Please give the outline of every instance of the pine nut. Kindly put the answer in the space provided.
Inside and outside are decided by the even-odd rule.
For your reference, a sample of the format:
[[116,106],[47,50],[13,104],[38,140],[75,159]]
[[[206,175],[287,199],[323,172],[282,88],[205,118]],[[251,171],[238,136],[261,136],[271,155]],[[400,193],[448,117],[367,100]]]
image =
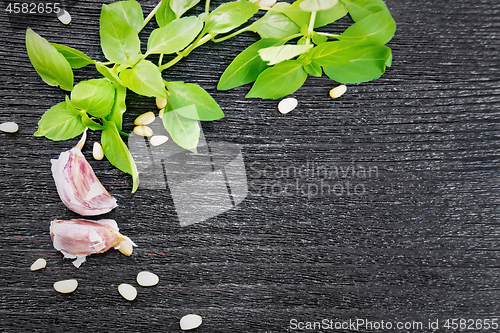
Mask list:
[[130,256],[133,252],[133,246],[129,241],[125,240],[121,242],[120,242],[118,250],[123,254],[127,256]]
[[64,280],[55,282],[53,286],[55,290],[61,293],[70,293],[77,289],[78,284],[77,280],[73,279],[67,279],[69,280]]
[[59,13],[58,18],[60,22],[66,25],[68,25],[71,21],[71,17],[69,13],[65,10],[61,10]]
[[18,131],[19,127],[16,123],[12,122],[6,122],[1,124],[0,125],[0,131],[8,133],[14,133]]
[[139,285],[143,286],[144,287],[153,286],[159,283],[159,277],[155,274],[151,272],[147,271],[142,271],[140,272],[139,272],[136,279]]
[[158,146],[168,141],[168,137],[164,135],[155,135],[151,137],[150,141],[151,145],[156,146]]
[[134,124],[137,125],[147,125],[151,123],[155,120],[155,114],[152,112],[149,112],[142,114],[135,119]]
[[161,119],[164,113],[164,108],[160,110],[159,112],[159,116]]
[[45,259],[41,258],[38,258],[31,266],[31,271],[34,271],[39,270],[45,268],[47,263]]
[[329,93],[332,98],[337,98],[343,95],[347,90],[347,86],[343,85],[340,85],[336,87],[332,89],[331,89],[330,93]]
[[123,283],[118,286],[118,290],[121,295],[127,300],[132,301],[136,298],[137,294],[137,289],[131,285],[129,284]]
[[268,8],[272,7],[276,2],[276,0],[260,0],[256,1],[251,1],[254,2],[261,7]]
[[298,103],[298,100],[294,98],[290,97],[292,98],[287,98],[280,101],[278,105],[278,109],[282,114],[286,114],[293,110],[297,107]]
[[99,142],[94,142],[93,147],[93,156],[95,160],[102,160],[104,156],[104,153],[102,147]]
[[153,132],[151,128],[147,126],[141,125],[134,127],[133,132],[137,135],[142,136],[146,136],[148,137],[153,135]]
[[163,109],[165,108],[167,103],[167,99],[162,97],[156,97],[156,104],[158,109]]
[[194,329],[200,326],[202,322],[202,320],[201,316],[194,314],[190,314],[183,316],[180,321],[180,328],[183,330],[189,330]]

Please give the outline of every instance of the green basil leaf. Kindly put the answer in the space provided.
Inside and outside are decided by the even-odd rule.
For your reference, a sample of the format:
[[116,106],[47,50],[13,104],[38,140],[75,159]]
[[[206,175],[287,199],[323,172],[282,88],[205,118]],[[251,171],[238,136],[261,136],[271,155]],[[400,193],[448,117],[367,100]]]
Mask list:
[[196,119],[204,121],[210,121],[223,118],[224,114],[220,107],[210,94],[197,84],[187,83],[179,81],[175,82],[164,82],[169,92],[168,100],[173,109],[179,109],[194,104],[196,107],[198,116]]
[[[192,104],[187,106],[179,108],[176,108],[175,111],[176,112],[180,115],[186,118],[196,120],[200,120],[199,114],[198,112],[195,104]],[[170,104],[169,107],[168,107],[172,112],[173,108]]]
[[101,47],[107,59],[115,63],[129,63],[133,65],[132,61],[130,59],[140,53],[140,41],[137,33],[134,28],[130,26],[126,20],[107,5],[103,5],[100,20],[100,31]]
[[[249,26],[248,30],[255,32],[259,34],[261,38],[283,39],[293,35],[299,33],[300,29],[289,17],[279,12],[273,11],[275,10],[270,10],[261,18]],[[273,6],[273,9],[285,8],[289,6],[289,4],[283,3],[278,3]]]
[[355,23],[343,32],[338,38],[341,39],[358,39],[367,37],[376,40],[382,44],[384,44],[390,41],[394,35],[396,30],[396,24],[390,13],[387,11],[381,11],[370,15]]
[[71,93],[71,101],[73,106],[92,115],[92,116],[102,118],[109,114],[114,103],[115,91],[113,84],[105,78],[101,79],[94,79],[80,82],[76,85]]
[[265,69],[269,67],[264,60],[260,57],[258,50],[269,47],[284,44],[280,40],[270,39],[261,39],[247,48],[236,57],[223,73],[218,84],[217,89],[222,90],[228,90],[255,81],[260,73],[262,73]]
[[222,33],[226,33],[248,21],[259,10],[259,6],[247,0],[243,0],[239,1],[236,1],[225,3],[217,8],[208,16],[205,28],[208,32],[213,34]]
[[182,116],[174,110],[173,111],[165,112],[163,115],[162,120],[165,128],[168,132],[176,144],[185,149],[196,153],[199,140],[200,132],[200,127],[198,121],[192,119],[186,118]]
[[65,95],[66,107],[70,112],[75,113],[81,114],[83,112],[75,108],[72,104],[70,99],[68,95]]
[[339,41],[327,42],[317,46],[308,54],[311,59],[316,63],[322,66],[328,67],[333,66],[337,66],[342,65],[347,63],[355,57],[356,50],[360,48],[366,42],[366,38],[365,40],[353,41]]
[[306,26],[309,24],[310,20],[311,13],[304,10],[300,8],[300,0],[296,1],[291,5],[285,8],[278,8],[278,11],[286,15],[300,27]]
[[126,102],[125,104],[127,88],[121,85],[115,85],[115,101],[112,109],[110,114],[105,118],[108,120],[114,122],[118,130],[122,131],[123,115],[126,110]]
[[135,33],[139,33],[141,29],[144,22],[144,18],[141,5],[137,1],[133,0],[128,0],[126,1],[120,1],[107,5],[108,10],[112,11],[122,18],[127,24],[127,25],[131,27]]
[[158,53],[169,54],[177,52],[182,50],[186,47],[196,38],[203,28],[203,22],[194,16],[190,16],[174,20],[164,27],[153,30],[149,38],[148,43],[147,51],[146,55]]
[[155,15],[156,20],[159,27],[163,27],[165,26],[175,19],[176,19],[176,15],[171,8],[169,4],[171,0],[161,0],[161,2],[160,6]]
[[295,60],[287,60],[267,69],[259,75],[252,88],[246,96],[246,98],[278,99],[294,92],[300,88],[307,78],[307,74],[304,70],[301,61]]
[[73,109],[74,110],[68,109],[66,102],[61,102],[45,112],[38,124],[38,130],[34,135],[38,137],[44,136],[53,141],[59,141],[71,139],[83,133],[86,127],[83,123],[81,117],[81,113]]
[[329,24],[334,22],[345,16],[348,12],[346,7],[344,6],[342,2],[338,1],[332,8],[326,10],[322,10],[317,12],[314,26],[315,28],[322,27]]
[[333,80],[343,84],[351,84],[370,81],[379,78],[385,71],[386,64],[391,54],[391,49],[384,45],[373,45],[369,46],[360,47],[353,53],[352,58],[348,63],[339,66],[323,67],[325,74]]
[[328,37],[323,35],[318,34],[317,32],[313,32],[312,39],[313,43],[317,45],[319,45],[327,42],[328,41]]
[[69,63],[63,55],[57,51],[57,49],[46,40],[29,28],[26,30],[26,47],[29,58],[35,70],[39,74],[43,81],[52,86],[60,86],[61,89],[69,91],[73,90],[73,85],[74,79],[73,72]]
[[103,122],[104,128],[101,137],[101,142],[104,153],[109,162],[114,166],[126,173],[132,175],[133,185],[132,193],[137,190],[139,183],[139,178],[137,168],[132,156],[128,148],[121,138],[117,128],[113,122],[104,120]]
[[137,65],[130,69],[126,69],[121,72],[119,76],[125,86],[138,94],[151,97],[162,97],[166,98],[166,92],[161,73],[158,67],[148,60],[141,60]]
[[287,60],[291,59],[309,50],[315,46],[311,44],[306,45],[291,45],[275,46],[262,49],[258,51],[260,56],[264,61],[269,61],[268,65],[273,65],[281,62]]
[[370,15],[382,11],[389,11],[386,5],[383,0],[341,0],[345,6],[348,10],[350,15],[355,22],[357,22]]
[[391,53],[388,58],[386,62],[386,66],[389,67],[393,66],[392,65],[393,56],[392,55],[392,50]]
[[170,7],[176,15],[176,18],[180,18],[186,11],[198,4],[200,0],[170,0]]
[[336,4],[338,0],[304,0],[299,3],[299,7],[303,10],[309,12],[315,12],[329,9],[335,5],[337,5]]
[[90,64],[94,64],[96,62],[88,56],[82,52],[73,48],[63,45],[55,43],[49,43],[55,47],[57,51],[63,55],[73,69],[78,69]]
[[317,77],[321,77],[323,72],[321,66],[314,62],[310,62],[312,63],[306,64],[303,67],[306,72],[310,75]]
[[96,62],[95,66],[98,72],[108,79],[112,82],[118,85],[123,85],[123,84],[119,78],[116,70],[112,68],[109,68],[103,64],[99,62]]
[[308,40],[306,36],[301,37],[297,42],[297,45],[305,45],[307,44],[307,40]]
[[81,115],[82,121],[84,125],[92,130],[102,130],[104,127],[91,119],[90,118],[84,111]]

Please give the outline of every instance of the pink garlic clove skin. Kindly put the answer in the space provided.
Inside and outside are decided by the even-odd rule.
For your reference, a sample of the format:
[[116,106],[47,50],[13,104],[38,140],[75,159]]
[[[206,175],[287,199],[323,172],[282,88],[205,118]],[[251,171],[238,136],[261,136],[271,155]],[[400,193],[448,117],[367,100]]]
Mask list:
[[97,178],[90,165],[85,158],[78,147],[76,147],[68,151],[61,153],[57,160],[51,160],[52,166],[52,171],[59,196],[65,205],[71,210],[83,216],[93,216],[107,213],[117,206],[116,201],[103,186]]
[[65,258],[77,259],[73,263],[77,268],[84,262],[87,255],[105,252],[113,247],[117,250],[120,246],[120,242],[125,240],[130,242],[133,246],[137,246],[132,240],[120,233],[117,224],[114,220],[106,219],[95,221],[79,219],[71,220],[55,220],[51,222],[50,232],[54,248],[63,253]]

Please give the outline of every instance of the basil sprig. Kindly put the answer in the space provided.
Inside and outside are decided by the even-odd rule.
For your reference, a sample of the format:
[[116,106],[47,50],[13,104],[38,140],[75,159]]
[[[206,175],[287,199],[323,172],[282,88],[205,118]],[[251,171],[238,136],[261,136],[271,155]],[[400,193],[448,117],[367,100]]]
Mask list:
[[[262,38],[248,47],[237,56],[225,70],[216,87],[220,90],[227,90],[254,82],[246,97],[276,99],[281,98],[298,90],[310,75],[319,77],[325,74],[334,81],[347,84],[366,82],[380,77],[392,61],[391,49],[386,45],[394,36],[396,25],[383,0],[298,0],[293,3],[278,2],[271,8],[259,8],[257,0],[239,0],[226,2],[211,11],[210,0],[205,1],[203,14],[186,16],[201,0],[162,0],[145,19],[140,3],[134,0],[126,0],[102,6],[100,21],[100,43],[105,62],[94,60],[80,51],[67,46],[51,43],[30,29],[26,30],[26,47],[31,63],[44,82],[70,92],[65,100],[46,111],[40,120],[35,136],[44,136],[54,141],[71,139],[79,135],[87,128],[102,132],[101,141],[106,156],[112,165],[131,175],[133,180],[133,192],[138,188],[138,177],[136,165],[122,137],[123,115],[126,111],[126,98],[128,89],[142,96],[167,98],[167,103],[162,120],[165,128],[178,145],[188,150],[196,152],[200,134],[200,121],[210,121],[223,118],[224,114],[217,102],[199,85],[177,81],[165,81],[161,73],[189,55],[196,48],[210,41],[217,43],[236,36],[244,31],[252,31]],[[75,86],[73,71],[92,64],[103,78],[80,81]],[[327,33],[326,28],[349,13],[354,23],[341,34]],[[148,36],[146,52],[142,54],[139,34],[154,16],[158,27]],[[258,19],[250,21],[259,10],[268,11]],[[159,55],[158,63],[152,63],[151,55]],[[163,62],[164,55],[172,55],[167,62]]]

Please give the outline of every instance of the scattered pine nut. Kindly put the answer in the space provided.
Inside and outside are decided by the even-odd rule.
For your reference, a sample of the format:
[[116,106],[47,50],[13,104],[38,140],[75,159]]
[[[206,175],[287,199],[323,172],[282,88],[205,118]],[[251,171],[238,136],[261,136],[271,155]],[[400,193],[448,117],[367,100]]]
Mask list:
[[150,141],[151,145],[156,146],[158,146],[168,141],[168,137],[164,135],[155,135],[151,137]]
[[139,285],[144,286],[142,287],[147,287],[156,285],[159,281],[159,277],[155,274],[151,272],[147,271],[142,271],[140,272],[139,272],[136,279]]
[[127,256],[130,256],[133,252],[133,246],[130,241],[125,240],[121,242],[120,242],[118,250],[123,254]]
[[269,8],[273,6],[277,1],[275,0],[261,0],[255,1],[255,0],[251,2],[253,2],[260,6],[261,7],[265,8]]
[[77,289],[78,284],[77,280],[73,279],[67,279],[69,280],[64,280],[55,282],[53,286],[55,290],[61,293],[70,293]]
[[129,284],[123,283],[118,286],[118,290],[119,292],[126,300],[131,301],[132,301],[136,298],[137,294],[137,289],[131,285]]
[[164,108],[160,110],[159,112],[159,116],[161,119],[164,113]]
[[0,125],[0,131],[8,133],[14,133],[18,131],[19,127],[16,123],[12,122],[6,122],[1,124]]
[[69,13],[65,10],[61,9],[58,15],[58,17],[59,21],[64,24],[67,25],[71,22],[71,17]]
[[147,126],[141,125],[134,127],[133,132],[137,135],[142,136],[146,136],[148,137],[153,135],[153,132],[151,128]]
[[163,109],[165,108],[167,103],[167,99],[162,97],[156,97],[156,104],[158,109]]
[[45,259],[41,258],[38,258],[31,266],[31,271],[34,271],[39,270],[45,268],[47,263]]
[[347,90],[347,86],[345,85],[340,85],[336,87],[332,89],[331,89],[330,93],[329,93],[332,98],[337,98],[343,95]]
[[98,160],[102,160],[104,156],[103,148],[102,147],[99,142],[94,142],[93,149],[93,155],[94,159]]
[[149,112],[142,114],[135,119],[134,124],[137,125],[147,125],[151,123],[155,120],[155,114],[152,112]]
[[278,105],[278,109],[282,114],[286,114],[293,110],[297,107],[298,103],[298,100],[292,97],[288,98],[287,98],[280,101]]
[[183,330],[189,330],[194,329],[198,327],[202,324],[202,320],[201,316],[194,314],[190,314],[183,316],[180,321],[180,328]]

